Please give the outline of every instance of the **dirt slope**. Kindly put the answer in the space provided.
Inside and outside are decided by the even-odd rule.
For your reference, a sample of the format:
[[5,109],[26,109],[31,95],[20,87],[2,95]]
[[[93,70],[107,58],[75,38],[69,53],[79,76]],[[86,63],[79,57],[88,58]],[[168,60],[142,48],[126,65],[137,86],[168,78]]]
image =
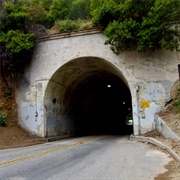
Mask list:
[[[175,109],[172,102],[180,95],[178,90],[180,87],[180,82],[178,79],[174,84],[171,91],[171,95],[172,101],[164,107],[164,109],[159,113],[158,114],[166,123],[171,129],[172,131],[180,137],[180,108],[179,110],[175,110]],[[174,160],[164,167],[168,170],[164,173],[159,175],[154,179],[157,180],[179,180],[180,178],[180,163]],[[144,136],[149,136],[155,138],[155,139],[160,141],[170,148],[180,157],[180,141],[175,141],[163,138],[157,131],[155,131],[153,132],[148,133]],[[153,148],[159,148],[154,146],[153,146]]]
[[[174,133],[176,133],[180,138],[180,109],[178,110],[177,108],[175,111],[174,105],[173,107],[172,102],[170,103],[166,106],[165,106],[163,111],[162,111],[158,114],[166,123],[171,129]],[[180,90],[179,92],[180,85],[180,81],[178,79],[174,84],[171,91],[171,97],[173,102],[178,96],[179,98],[180,94]]]
[[13,83],[6,84],[0,78],[0,113],[4,113],[7,114],[7,120],[6,118],[7,124],[6,126],[0,126],[0,149],[10,148],[15,147],[19,147],[37,144],[45,142],[43,139],[29,133],[18,126],[17,106],[16,102],[15,101],[15,92],[14,88]]

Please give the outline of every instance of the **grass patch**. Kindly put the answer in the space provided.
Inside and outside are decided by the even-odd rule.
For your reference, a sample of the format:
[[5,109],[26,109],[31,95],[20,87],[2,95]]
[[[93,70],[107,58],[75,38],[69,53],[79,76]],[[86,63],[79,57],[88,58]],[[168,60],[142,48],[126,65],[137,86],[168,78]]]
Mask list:
[[180,113],[180,86],[177,90],[177,97],[178,98],[174,99],[173,104],[177,113]]
[[0,113],[0,126],[6,126],[7,122],[6,120],[7,116],[8,115],[4,113]]
[[93,28],[93,26],[92,21],[88,20],[80,20],[82,19],[75,20],[71,20],[67,19],[69,20],[60,20],[56,21],[54,26],[53,28],[59,31],[59,33],[69,32],[74,31],[80,31],[89,29]]

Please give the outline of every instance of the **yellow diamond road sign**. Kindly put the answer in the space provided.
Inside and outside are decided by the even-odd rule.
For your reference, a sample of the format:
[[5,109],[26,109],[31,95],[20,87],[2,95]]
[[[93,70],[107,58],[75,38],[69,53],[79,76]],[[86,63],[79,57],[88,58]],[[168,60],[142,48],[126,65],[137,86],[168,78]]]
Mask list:
[[150,101],[141,101],[140,103],[140,107],[143,108],[150,108]]

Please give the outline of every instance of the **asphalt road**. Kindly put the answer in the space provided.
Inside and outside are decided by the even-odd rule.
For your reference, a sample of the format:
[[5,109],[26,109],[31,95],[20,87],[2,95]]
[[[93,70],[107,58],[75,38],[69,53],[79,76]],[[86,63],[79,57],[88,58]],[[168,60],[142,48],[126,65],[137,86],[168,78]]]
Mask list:
[[150,148],[147,144],[131,141],[129,141],[127,136],[96,136],[76,138],[71,138],[35,146],[14,149],[0,150],[0,180],[47,180],[45,179],[54,180],[143,180],[154,179],[155,176],[167,170],[163,167],[172,159],[162,152]]

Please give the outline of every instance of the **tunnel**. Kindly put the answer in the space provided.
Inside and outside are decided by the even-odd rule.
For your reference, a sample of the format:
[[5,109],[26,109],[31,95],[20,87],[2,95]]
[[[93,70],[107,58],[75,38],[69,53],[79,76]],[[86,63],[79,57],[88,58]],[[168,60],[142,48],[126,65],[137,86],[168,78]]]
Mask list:
[[118,68],[107,61],[103,59],[95,57],[82,57],[70,61],[59,68],[50,79],[46,89],[44,101],[46,112],[46,136],[48,137],[68,135],[78,136],[104,134],[116,134],[121,135],[133,133],[133,125],[127,123],[127,119],[132,113],[132,106],[130,88],[129,90],[128,84],[125,78]]

